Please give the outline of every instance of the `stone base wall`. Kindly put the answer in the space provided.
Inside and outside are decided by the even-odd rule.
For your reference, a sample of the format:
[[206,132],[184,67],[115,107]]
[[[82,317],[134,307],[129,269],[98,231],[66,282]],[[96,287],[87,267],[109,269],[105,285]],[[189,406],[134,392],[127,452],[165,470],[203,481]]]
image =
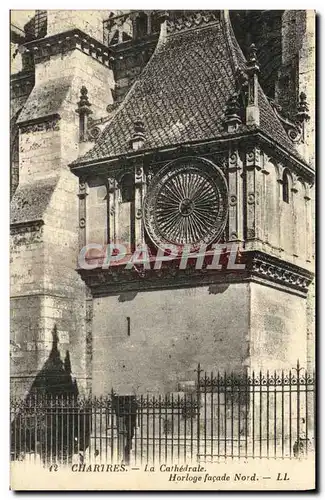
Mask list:
[[107,394],[112,388],[122,394],[177,391],[182,381],[195,381],[197,376],[196,368],[200,362],[204,370],[243,370],[248,352],[247,334],[248,328],[248,284],[234,284],[232,285],[217,285],[169,290],[141,292],[132,292],[93,299],[93,389],[96,394]]
[[184,381],[195,381],[198,362],[206,372],[228,371],[243,372],[247,369],[260,370],[290,369],[296,366],[298,358],[302,367],[307,367],[306,324],[306,299],[262,284],[252,283],[248,284],[217,285],[183,289],[127,293],[93,299],[93,391],[99,395],[104,395],[113,389],[122,394],[144,393],[148,392],[161,393],[177,391]]
[[296,366],[298,358],[301,366],[307,368],[307,339],[306,332],[307,328],[306,311],[307,302],[305,298],[260,284],[252,283],[250,287],[250,301],[251,305],[250,316],[250,368],[256,370],[290,369]]

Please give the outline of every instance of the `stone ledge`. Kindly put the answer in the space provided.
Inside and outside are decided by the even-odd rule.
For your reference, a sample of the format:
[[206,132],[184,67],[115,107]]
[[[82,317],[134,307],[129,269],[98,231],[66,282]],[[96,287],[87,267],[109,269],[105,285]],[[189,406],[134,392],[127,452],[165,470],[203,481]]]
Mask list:
[[91,290],[93,297],[99,297],[114,293],[133,291],[139,292],[157,289],[166,289],[212,285],[216,284],[227,286],[236,283],[243,283],[256,282],[301,296],[306,298],[313,275],[310,271],[260,252],[243,252],[243,257],[240,262],[245,264],[245,268],[238,270],[213,270],[189,268],[180,271],[176,265],[172,266],[169,261],[159,270],[126,270],[124,266],[115,266],[105,270],[99,267],[92,270],[76,269],[82,279]]
[[41,219],[36,219],[38,220],[33,220],[15,223],[10,224],[10,234],[12,235],[24,233],[29,232],[38,232],[44,224],[44,221]]
[[23,71],[18,73],[11,75],[10,80],[10,86],[12,91],[15,89],[20,88],[18,89],[22,88],[24,89],[24,93],[27,93],[26,87],[31,86],[31,87],[34,85],[35,81],[35,77],[34,72],[29,72]]
[[109,51],[107,47],[90,36],[77,29],[75,29],[40,39],[34,40],[23,45],[27,52],[33,52],[36,63],[37,62],[44,58],[47,58],[53,55],[62,54],[77,49],[93,58],[105,66],[109,67]]

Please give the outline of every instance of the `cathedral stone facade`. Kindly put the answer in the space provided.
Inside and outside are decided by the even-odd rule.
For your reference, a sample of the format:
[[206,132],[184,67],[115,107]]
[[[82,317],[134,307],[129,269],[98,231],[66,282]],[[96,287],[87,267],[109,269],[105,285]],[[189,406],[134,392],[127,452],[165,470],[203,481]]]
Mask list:
[[[105,394],[113,388],[122,394],[175,392],[192,384],[198,362],[206,369],[244,371],[293,367],[298,357],[302,366],[313,365],[314,353],[313,298],[314,145],[315,19],[312,11],[56,11],[12,12],[11,143],[11,373],[13,389],[18,395],[27,392],[51,351],[54,327],[57,332],[61,354],[69,350],[72,371],[81,391]],[[181,256],[165,259],[154,269],[162,245],[190,250],[188,265],[180,266]],[[118,261],[106,267],[107,245],[124,245],[131,266]],[[211,268],[215,243],[224,249],[222,256],[229,262],[231,249],[236,248],[235,267]],[[138,249],[148,249],[149,261],[137,260],[132,260]],[[200,267],[192,253],[203,248],[207,254]]]

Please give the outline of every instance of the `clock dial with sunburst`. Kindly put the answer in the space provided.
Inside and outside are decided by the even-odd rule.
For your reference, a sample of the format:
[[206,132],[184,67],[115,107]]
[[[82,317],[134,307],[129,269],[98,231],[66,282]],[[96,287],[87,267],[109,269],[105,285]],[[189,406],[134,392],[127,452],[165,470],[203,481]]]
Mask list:
[[179,246],[189,245],[194,248],[218,240],[225,226],[227,211],[227,188],[225,179],[220,169],[208,160],[187,158],[170,163],[157,173],[150,186],[144,204],[144,218],[148,235],[156,246],[164,244],[173,244]]

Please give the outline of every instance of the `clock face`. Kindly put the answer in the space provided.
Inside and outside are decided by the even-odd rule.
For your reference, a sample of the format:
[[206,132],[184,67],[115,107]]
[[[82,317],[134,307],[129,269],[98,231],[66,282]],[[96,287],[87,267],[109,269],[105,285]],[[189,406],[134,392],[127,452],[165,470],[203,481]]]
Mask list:
[[144,220],[148,234],[155,245],[159,247],[163,244],[171,244],[179,246],[190,245],[193,250],[203,244],[209,244],[219,239],[226,223],[228,198],[226,181],[220,169],[207,159],[185,158],[170,163],[157,173],[150,184],[144,205]]

